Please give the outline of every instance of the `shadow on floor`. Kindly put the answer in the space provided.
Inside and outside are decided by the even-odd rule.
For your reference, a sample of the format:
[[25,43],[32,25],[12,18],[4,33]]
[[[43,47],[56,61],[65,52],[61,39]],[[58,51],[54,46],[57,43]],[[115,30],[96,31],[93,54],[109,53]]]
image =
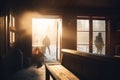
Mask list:
[[45,80],[45,66],[43,65],[42,67],[38,68],[35,66],[31,66],[25,69],[21,70],[17,72],[12,76],[12,80]]

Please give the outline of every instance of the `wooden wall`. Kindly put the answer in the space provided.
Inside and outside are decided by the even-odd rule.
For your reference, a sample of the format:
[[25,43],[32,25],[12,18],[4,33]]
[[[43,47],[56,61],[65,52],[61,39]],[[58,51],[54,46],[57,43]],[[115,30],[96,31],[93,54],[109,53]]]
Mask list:
[[[16,20],[16,31],[17,29],[16,34],[16,39],[17,45],[22,51],[25,57],[30,57],[32,54],[32,33],[31,35],[32,31],[32,21],[30,16],[29,18],[28,17],[25,17],[24,13],[23,15],[24,11],[23,13],[16,15],[15,14]],[[23,16],[24,14],[24,18]],[[26,18],[27,18],[28,18],[27,20]]]
[[[29,12],[35,12],[42,15],[58,15],[62,17],[62,35],[61,48],[75,49],[76,51],[77,47],[77,33],[76,20],[76,16],[80,15],[83,16],[105,16],[109,18],[110,20],[110,25],[109,25],[110,27],[109,32],[111,32],[107,34],[109,34],[109,38],[107,38],[111,40],[109,40],[109,44],[107,50],[108,53],[106,54],[113,55],[115,54],[115,46],[120,43],[119,34],[120,32],[115,31],[114,28],[114,24],[112,23],[114,20],[113,18],[115,14],[112,13],[112,11],[104,9],[104,8],[97,9],[95,8],[96,9],[88,8],[82,8],[84,9],[80,8],[81,9],[75,8],[69,8],[71,9],[67,8],[63,9],[55,8],[54,9],[50,8],[45,9],[43,8],[34,8],[34,9],[32,8],[27,10],[23,8],[22,8],[18,10],[16,9],[18,8],[14,9],[13,10],[16,16],[16,26],[18,29],[17,41],[18,39],[20,43],[21,42],[24,42],[21,44],[23,47],[26,47],[22,45],[23,44],[24,44],[28,45],[26,49],[27,49],[29,50],[25,51],[25,54],[31,55],[31,51],[30,50],[32,49],[31,44],[32,46],[32,41],[31,34],[29,35],[22,33],[22,31],[20,31],[20,27],[29,27],[27,28],[31,30],[31,24],[28,24],[32,22],[29,20],[30,18],[31,20],[31,16],[27,18],[29,19],[28,20],[21,19],[22,15],[26,12],[29,11],[27,12],[31,11]],[[24,36],[24,37],[26,41],[29,40],[27,43],[24,43],[25,41],[21,38],[20,40],[20,36]],[[21,26],[20,20],[23,20],[24,23]],[[117,14],[119,14],[118,12]],[[111,17],[112,15],[112,19]],[[117,18],[117,15],[116,16]]]
[[76,24],[77,26],[76,21],[76,16],[72,15],[65,15],[63,16],[62,17],[62,23],[63,21],[62,25],[63,23],[62,30],[62,48],[75,49],[75,51],[77,47],[76,43],[77,45],[77,29]]
[[[63,9],[63,12],[58,11],[60,10],[56,11],[48,11],[50,10],[41,12],[37,11],[39,12],[35,11],[39,14],[46,15],[60,15],[62,18],[62,39],[61,48],[65,48],[72,49],[76,50],[77,48],[77,34],[76,19],[76,15],[78,15],[79,13],[83,13],[81,14],[79,15],[84,15],[82,14],[84,13],[78,11],[78,14],[77,12],[73,13],[73,12],[69,10],[70,11],[64,11]],[[119,39],[120,35],[119,34],[120,32],[116,31],[114,27],[115,27],[115,23],[113,23],[114,19],[113,18],[109,18],[110,22],[111,23],[107,26],[110,27],[108,33],[109,31],[108,35],[109,33],[109,37],[106,37],[109,39],[107,39],[109,42],[107,50],[108,53],[106,54],[113,55],[115,54],[115,49],[116,45],[120,43],[120,37]],[[28,18],[28,20],[21,19],[22,16],[20,15],[24,15],[22,14],[26,12],[25,11],[21,11],[20,13],[19,11],[19,15],[16,15],[16,26],[19,28],[25,26],[23,27],[28,27],[28,29],[31,29],[31,25],[33,25],[28,23],[31,23],[29,19],[30,19],[31,19],[31,15],[30,18]],[[28,42],[25,44],[30,45],[26,47],[30,47],[29,48],[27,52],[28,54],[32,54],[30,53],[31,51],[30,52],[31,48],[32,42],[31,34],[29,35],[27,35],[18,30],[19,31],[19,35],[16,37],[20,38],[20,36],[24,36],[24,38],[28,38],[25,40],[29,40],[29,44]],[[85,12],[84,16],[85,15],[89,15],[93,13],[92,12]],[[95,15],[95,14],[96,13],[96,15],[101,16],[101,15],[97,13],[95,11],[95,13],[92,14]],[[23,20],[24,24],[21,25],[20,20]],[[21,39],[17,39],[19,40],[25,42]],[[108,16],[111,17],[111,15]],[[106,14],[105,15],[106,17]],[[26,55],[26,52],[25,53]]]

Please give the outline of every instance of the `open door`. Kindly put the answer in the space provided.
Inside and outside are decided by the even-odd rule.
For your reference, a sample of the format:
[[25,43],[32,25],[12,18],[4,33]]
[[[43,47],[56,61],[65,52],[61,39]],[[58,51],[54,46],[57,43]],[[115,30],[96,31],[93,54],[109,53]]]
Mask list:
[[50,18],[50,17],[48,18],[32,18],[32,51],[36,49],[36,48],[40,50],[41,50],[44,55],[44,59],[46,62],[53,61],[58,61],[60,58],[60,42],[61,26],[62,23],[60,17]]

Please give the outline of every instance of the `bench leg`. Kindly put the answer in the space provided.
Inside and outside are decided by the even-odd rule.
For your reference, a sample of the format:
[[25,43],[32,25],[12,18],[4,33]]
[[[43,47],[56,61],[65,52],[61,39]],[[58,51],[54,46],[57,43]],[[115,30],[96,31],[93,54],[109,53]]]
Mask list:
[[50,73],[46,67],[46,80],[50,80]]

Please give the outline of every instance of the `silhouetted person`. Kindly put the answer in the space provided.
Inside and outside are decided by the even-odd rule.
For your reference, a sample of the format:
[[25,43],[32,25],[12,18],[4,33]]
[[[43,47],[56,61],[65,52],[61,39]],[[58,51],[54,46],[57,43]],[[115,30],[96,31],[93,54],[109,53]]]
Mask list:
[[97,49],[97,54],[100,53],[101,55],[104,44],[101,33],[98,33],[98,37],[97,35],[96,38],[94,42]]
[[48,36],[46,35],[44,39],[43,40],[43,44],[45,48],[45,54],[46,52],[47,47],[50,55],[50,40]]

